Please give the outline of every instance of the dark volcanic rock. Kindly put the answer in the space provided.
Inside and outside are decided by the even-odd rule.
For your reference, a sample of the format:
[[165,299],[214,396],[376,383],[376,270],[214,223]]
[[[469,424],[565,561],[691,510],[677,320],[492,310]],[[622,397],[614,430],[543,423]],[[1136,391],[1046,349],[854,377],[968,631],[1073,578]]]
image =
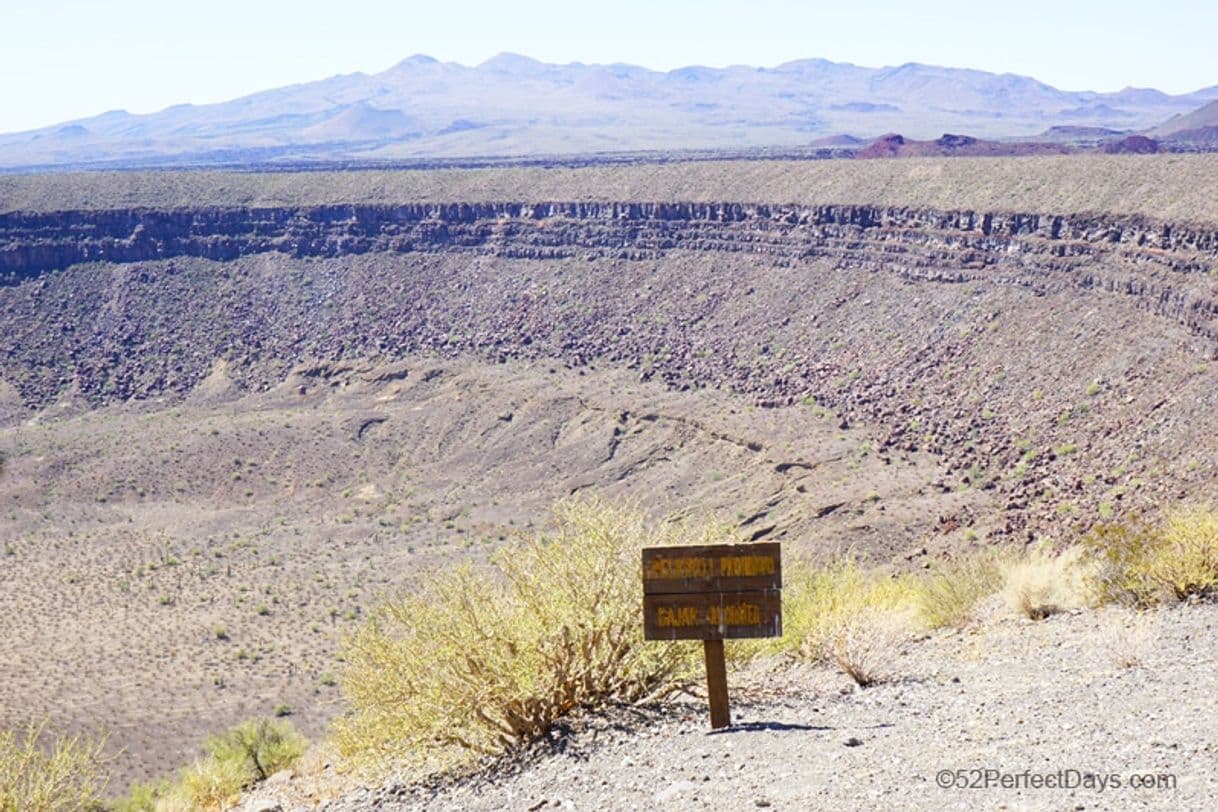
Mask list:
[[1159,152],[1159,143],[1153,139],[1140,135],[1131,135],[1119,140],[1107,142],[1103,146],[1103,152],[1110,154],[1153,154]]
[[[1218,228],[1119,216],[957,211],[870,206],[655,202],[501,202],[261,208],[20,213],[0,215],[0,373],[28,407],[41,408],[67,395],[98,402],[188,394],[223,361],[227,376],[241,389],[265,389],[301,361],[469,354],[494,360],[553,358],[574,366],[602,363],[627,366],[676,388],[724,386],[763,407],[801,402],[831,408],[845,426],[857,418],[885,428],[879,452],[923,449],[944,456],[954,473],[934,487],[997,489],[1012,511],[1006,532],[1022,534],[1032,521],[1055,527],[1152,499],[1143,473],[1171,467],[1184,483],[1209,481],[1215,450],[1195,439],[1218,431],[1214,358],[1218,340],[1218,301],[1209,274],[1218,264]],[[971,518],[954,515],[951,526],[969,526]]]
[[988,141],[965,135],[945,134],[936,140],[924,141],[908,139],[896,134],[888,134],[881,137],[857,154],[857,158],[888,158],[950,156],[971,157],[986,157],[1067,154],[1074,151],[1074,147],[1064,143],[1024,141]]

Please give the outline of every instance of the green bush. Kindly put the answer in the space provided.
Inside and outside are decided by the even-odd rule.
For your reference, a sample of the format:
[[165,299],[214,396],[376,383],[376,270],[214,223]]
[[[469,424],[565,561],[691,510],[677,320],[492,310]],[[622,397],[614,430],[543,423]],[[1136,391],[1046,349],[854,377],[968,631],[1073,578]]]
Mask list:
[[1182,507],[1168,512],[1157,523],[1147,523],[1133,516],[1122,521],[1097,525],[1082,539],[1082,546],[1096,566],[1094,586],[1100,600],[1142,607],[1151,606],[1164,600],[1213,597],[1218,590],[1218,515],[1207,507]]
[[69,812],[95,809],[108,781],[103,755],[105,738],[91,739],[79,735],[68,737],[53,737],[48,732],[46,722],[28,725],[19,735],[11,731],[0,731],[0,812]]
[[170,809],[217,809],[226,807],[243,791],[276,772],[293,766],[304,752],[304,741],[291,723],[285,720],[258,719],[245,721],[224,733],[209,738],[205,747],[206,755],[181,771],[175,784],[164,791],[163,800]]
[[554,530],[500,551],[490,572],[464,566],[433,580],[422,592],[392,600],[373,612],[344,647],[348,666],[341,685],[354,711],[336,725],[336,744],[346,757],[376,765],[405,762],[451,765],[481,754],[492,754],[541,734],[570,711],[612,701],[639,703],[661,698],[686,685],[694,672],[690,646],[648,643],[642,639],[640,551],[644,545],[711,540],[713,530],[696,539],[676,524],[650,531],[640,513],[596,499],[563,501],[554,508]]

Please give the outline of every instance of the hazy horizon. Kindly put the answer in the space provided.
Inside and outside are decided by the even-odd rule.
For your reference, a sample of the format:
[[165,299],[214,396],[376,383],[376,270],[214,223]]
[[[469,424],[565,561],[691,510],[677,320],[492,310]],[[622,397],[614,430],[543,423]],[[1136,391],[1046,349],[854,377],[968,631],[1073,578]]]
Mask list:
[[1089,0],[1068,5],[1028,0],[1013,18],[989,9],[917,9],[891,1],[819,8],[786,0],[763,0],[747,10],[722,2],[648,4],[626,0],[610,8],[575,8],[555,0],[541,0],[524,12],[483,1],[463,5],[459,15],[446,9],[354,0],[340,9],[312,0],[252,4],[218,0],[204,7],[166,8],[151,0],[117,0],[102,7],[79,0],[64,0],[8,10],[6,48],[0,55],[0,70],[25,81],[8,83],[0,110],[0,133],[21,132],[119,110],[143,115],[181,104],[214,104],[274,88],[354,73],[380,73],[414,53],[473,67],[500,53],[515,53],[550,64],[628,64],[663,72],[689,66],[771,66],[814,57],[874,68],[916,63],[1030,77],[1062,90],[1108,92],[1136,86],[1180,95],[1218,84],[1218,58],[1207,39],[1218,24],[1218,6],[1190,0],[1152,17]]

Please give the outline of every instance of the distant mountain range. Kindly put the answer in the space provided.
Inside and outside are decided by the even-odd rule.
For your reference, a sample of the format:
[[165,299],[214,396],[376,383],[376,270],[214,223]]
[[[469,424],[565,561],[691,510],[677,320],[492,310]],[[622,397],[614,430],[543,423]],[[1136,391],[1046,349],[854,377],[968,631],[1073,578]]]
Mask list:
[[630,65],[548,64],[504,53],[473,68],[416,55],[377,75],[359,73],[276,89],[218,104],[175,106],[147,116],[117,111],[33,131],[0,135],[0,168],[210,165],[239,163],[405,161],[452,158],[558,155],[657,150],[738,150],[842,145],[896,131],[911,139],[933,139],[946,131],[984,138],[1020,138],[1052,132],[1147,132],[1173,118],[1191,125],[1190,114],[1218,99],[1218,85],[1178,96],[1136,87],[1110,93],[1063,91],[1024,76],[913,64],[875,69],[811,58],[765,69],[738,65],[726,68],[688,67],[664,73]]

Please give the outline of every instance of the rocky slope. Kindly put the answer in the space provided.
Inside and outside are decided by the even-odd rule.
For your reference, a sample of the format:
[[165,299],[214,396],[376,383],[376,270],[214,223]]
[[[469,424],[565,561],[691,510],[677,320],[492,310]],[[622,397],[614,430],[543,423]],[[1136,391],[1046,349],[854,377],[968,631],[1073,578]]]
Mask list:
[[621,364],[680,389],[716,386],[742,394],[761,407],[807,402],[884,428],[878,451],[891,456],[924,449],[947,459],[949,475],[933,487],[997,489],[1006,510],[997,516],[943,516],[947,530],[973,525],[986,534],[1062,533],[1064,526],[1185,495],[1207,494],[1215,461],[1214,432],[1218,295],[1210,276],[1218,261],[1218,227],[1134,216],[927,209],[914,207],[743,203],[559,201],[9,212],[0,216],[0,373],[30,409],[75,397],[92,403],[186,394],[223,358],[237,384],[254,391],[272,387],[296,364],[310,359],[393,358],[413,353],[470,354],[493,360],[557,358],[570,365]]

